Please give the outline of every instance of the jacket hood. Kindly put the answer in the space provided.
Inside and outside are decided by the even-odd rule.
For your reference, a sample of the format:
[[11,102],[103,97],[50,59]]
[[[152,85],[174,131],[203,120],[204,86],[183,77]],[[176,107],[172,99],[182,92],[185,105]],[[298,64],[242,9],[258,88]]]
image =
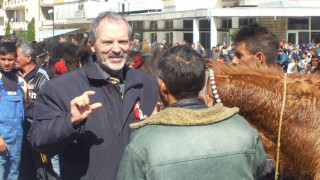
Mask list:
[[153,115],[147,119],[139,122],[130,124],[130,128],[136,129],[142,127],[146,125],[168,125],[183,126],[204,125],[211,124],[217,122],[222,121],[230,117],[239,112],[239,108],[236,107],[230,108],[225,107],[220,103],[210,108],[204,109],[190,109],[180,108],[176,107],[168,108],[158,113]]

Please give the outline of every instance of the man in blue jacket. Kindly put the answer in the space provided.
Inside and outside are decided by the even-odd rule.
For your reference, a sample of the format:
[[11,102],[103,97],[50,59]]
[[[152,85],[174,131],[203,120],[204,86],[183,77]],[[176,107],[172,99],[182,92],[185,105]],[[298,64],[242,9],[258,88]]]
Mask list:
[[32,147],[39,152],[49,154],[59,154],[61,175],[61,179],[115,179],[122,156],[132,131],[128,125],[133,122],[139,122],[145,115],[150,116],[153,111],[158,99],[158,88],[156,78],[139,70],[129,68],[125,64],[125,59],[129,50],[132,30],[125,19],[121,15],[110,12],[103,12],[91,23],[89,40],[92,49],[95,53],[85,66],[57,77],[51,80],[43,86],[35,101],[34,121],[28,135]]
[[277,64],[281,65],[285,73],[286,72],[287,72],[288,65],[291,61],[287,54],[285,53],[284,52],[282,49],[279,49],[277,59]]

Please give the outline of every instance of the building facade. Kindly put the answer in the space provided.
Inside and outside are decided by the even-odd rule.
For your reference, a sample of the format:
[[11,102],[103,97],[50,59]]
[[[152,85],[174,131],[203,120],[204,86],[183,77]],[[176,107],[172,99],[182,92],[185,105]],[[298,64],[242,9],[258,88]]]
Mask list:
[[[41,30],[44,22],[45,24],[48,20],[50,22],[53,20],[51,19],[48,13],[48,9],[52,8],[52,6],[44,6],[43,4],[43,0],[3,0],[2,3],[1,9],[3,12],[3,20],[1,20],[1,11],[0,14],[0,32],[5,31],[5,27],[1,29],[1,25],[4,24],[4,26],[7,26],[10,22],[11,31],[26,31],[27,29],[28,22],[30,22],[34,17],[36,24],[36,29],[37,31]],[[1,33],[1,35],[4,34],[5,33]]]
[[200,41],[207,50],[220,43],[225,42],[230,46],[232,34],[240,28],[253,22],[257,22],[262,23],[275,33],[281,41],[297,44],[314,41],[320,43],[320,0],[211,0],[197,0],[197,1],[185,0],[74,0],[0,0],[2,12],[0,10],[0,32],[5,30],[5,24],[10,23],[11,27],[13,31],[26,30],[27,24],[34,16],[36,23],[36,36],[38,41],[48,38],[56,37],[61,34],[69,34],[79,40],[88,37],[88,30],[91,22],[100,12],[109,10],[122,13],[132,26],[136,39],[142,41],[146,39],[151,41],[155,40],[161,43],[164,38],[169,43],[181,42],[185,40],[190,43]]
[[268,0],[257,1],[251,0],[220,0],[214,1],[198,0],[196,4],[188,3],[181,0],[173,0],[160,12],[144,14],[132,14],[126,15],[126,19],[131,22],[134,31],[138,33],[141,40],[148,39],[160,42],[164,39],[170,43],[180,42],[185,40],[191,43],[200,41],[207,50],[220,43],[225,42],[230,45],[232,33],[233,33],[243,26],[247,25],[254,22],[258,22],[263,24],[269,28],[281,41],[296,44],[306,43],[311,41],[320,42],[320,0],[306,0],[302,1],[294,0],[282,0],[284,1]]

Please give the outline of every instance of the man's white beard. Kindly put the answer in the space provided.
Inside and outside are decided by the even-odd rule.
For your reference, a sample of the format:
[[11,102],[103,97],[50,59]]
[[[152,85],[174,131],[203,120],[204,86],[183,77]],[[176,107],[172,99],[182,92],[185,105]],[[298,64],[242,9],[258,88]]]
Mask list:
[[108,62],[110,61],[108,60],[110,55],[107,55],[104,60],[105,61],[101,61],[101,63],[109,69],[113,71],[117,71],[121,70],[124,66],[126,61],[127,55],[123,55],[124,58],[123,59],[120,65],[119,64],[115,65],[114,65]]

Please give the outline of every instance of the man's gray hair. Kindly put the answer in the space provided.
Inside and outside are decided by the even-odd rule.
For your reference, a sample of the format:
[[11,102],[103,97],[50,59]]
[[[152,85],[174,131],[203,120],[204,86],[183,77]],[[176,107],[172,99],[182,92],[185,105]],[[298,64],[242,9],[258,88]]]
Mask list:
[[29,41],[26,41],[24,42],[19,43],[16,45],[18,50],[18,48],[21,48],[22,52],[23,53],[25,57],[30,56],[31,56],[31,60],[35,62],[36,60],[36,50],[35,45],[34,43]]
[[113,21],[123,21],[127,24],[128,28],[128,32],[129,40],[133,39],[132,38],[132,30],[130,26],[123,16],[119,14],[114,12],[106,11],[101,13],[95,18],[91,24],[89,34],[89,38],[92,43],[95,43],[97,38],[97,33],[98,27],[103,20],[106,20],[110,22]]

